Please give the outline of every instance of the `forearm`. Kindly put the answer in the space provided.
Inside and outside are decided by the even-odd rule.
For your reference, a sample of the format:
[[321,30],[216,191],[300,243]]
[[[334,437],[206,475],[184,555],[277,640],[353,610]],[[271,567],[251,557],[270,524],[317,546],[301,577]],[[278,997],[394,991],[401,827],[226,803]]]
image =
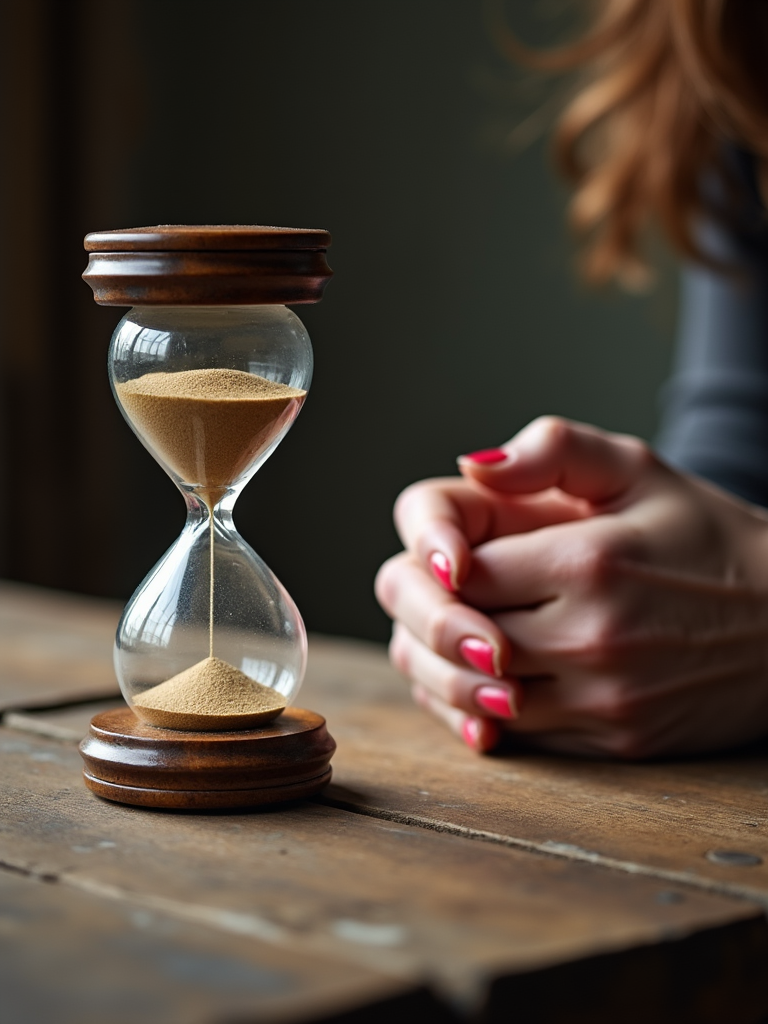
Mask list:
[[713,220],[700,225],[700,241],[712,259],[728,270],[689,265],[683,271],[678,349],[672,376],[663,393],[664,416],[657,447],[661,455],[677,467],[710,480],[753,503],[768,507],[768,230],[747,157],[734,155],[736,169],[743,180],[745,199],[740,214],[726,226]]
[[676,467],[701,476],[754,503],[768,507],[768,271],[763,285],[756,277],[761,268],[754,270],[751,283],[728,280],[708,269],[687,269],[683,280],[680,343],[676,368],[664,391],[664,417],[657,447],[661,455]]

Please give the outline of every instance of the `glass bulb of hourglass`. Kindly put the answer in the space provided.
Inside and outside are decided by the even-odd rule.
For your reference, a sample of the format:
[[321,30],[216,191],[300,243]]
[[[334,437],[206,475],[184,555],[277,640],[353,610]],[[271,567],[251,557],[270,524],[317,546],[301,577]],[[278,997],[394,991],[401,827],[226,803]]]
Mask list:
[[135,432],[180,488],[187,504],[187,521],[180,537],[145,579],[124,611],[115,644],[115,668],[122,691],[138,716],[150,725],[187,729],[249,728],[272,717],[293,700],[300,686],[306,663],[306,635],[300,614],[284,587],[233,527],[232,510],[239,492],[280,442],[300,410],[311,380],[312,356],[308,335],[297,316],[282,306],[247,307],[147,307],[132,309],[116,328],[110,352],[110,372],[116,399]]

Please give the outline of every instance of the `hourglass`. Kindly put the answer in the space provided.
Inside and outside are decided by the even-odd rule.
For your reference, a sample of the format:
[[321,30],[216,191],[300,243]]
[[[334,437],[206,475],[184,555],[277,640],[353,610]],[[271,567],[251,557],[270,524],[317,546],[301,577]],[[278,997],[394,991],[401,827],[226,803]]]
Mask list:
[[115,398],[132,429],[177,485],[187,505],[187,520],[180,537],[144,580],[126,607],[115,638],[115,671],[128,707],[95,715],[81,749],[86,785],[98,795],[121,802],[156,807],[199,808],[255,806],[313,794],[328,782],[334,744],[320,715],[290,706],[302,682],[307,658],[306,634],[300,614],[284,587],[235,529],[231,511],[240,492],[281,441],[301,409],[312,378],[312,348],[302,321],[285,304],[318,301],[331,273],[324,256],[331,237],[324,231],[242,226],[163,226],[89,234],[84,242],[90,261],[84,276],[99,304],[132,306],[115,329],[109,353],[109,374]]

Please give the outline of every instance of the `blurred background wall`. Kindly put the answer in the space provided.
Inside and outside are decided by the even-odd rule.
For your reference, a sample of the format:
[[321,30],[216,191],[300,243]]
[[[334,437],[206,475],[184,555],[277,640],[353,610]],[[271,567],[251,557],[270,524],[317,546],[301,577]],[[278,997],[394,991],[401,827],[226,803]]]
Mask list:
[[[398,548],[390,511],[399,489],[416,478],[453,473],[456,454],[501,443],[535,415],[554,412],[650,437],[656,421],[656,395],[669,363],[674,320],[674,278],[667,272],[649,297],[589,292],[578,284],[563,220],[565,192],[549,169],[546,142],[536,133],[552,116],[560,87],[511,68],[497,51],[476,0],[1,0],[0,29],[2,100],[0,455],[0,573],[11,579],[126,599],[182,528],[184,506],[173,486],[134,438],[112,402],[105,371],[108,340],[121,311],[96,307],[80,275],[86,263],[81,237],[89,230],[157,223],[260,223],[329,228],[335,237],[328,258],[336,273],[320,306],[297,308],[313,338],[317,364],[312,393],[293,431],[244,493],[235,512],[239,528],[290,589],[311,629],[384,640],[389,626],[372,597],[372,578],[379,563]],[[567,36],[578,5],[544,0],[509,0],[507,18],[525,39],[541,45]]]

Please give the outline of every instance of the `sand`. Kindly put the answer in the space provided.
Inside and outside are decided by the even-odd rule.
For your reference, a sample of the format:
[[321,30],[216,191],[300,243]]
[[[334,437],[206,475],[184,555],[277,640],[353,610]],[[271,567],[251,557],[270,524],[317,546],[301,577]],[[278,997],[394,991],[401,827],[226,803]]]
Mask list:
[[286,707],[283,697],[276,691],[255,681],[230,664],[218,658],[208,657],[166,681],[143,692],[133,699],[134,711],[141,720],[152,726],[181,730],[232,730],[252,728],[278,716]]
[[195,486],[206,504],[215,505],[281,430],[296,417],[306,396],[306,391],[239,370],[214,368],[168,373],[150,373],[116,385],[117,395],[128,416],[163,461],[186,483]]

